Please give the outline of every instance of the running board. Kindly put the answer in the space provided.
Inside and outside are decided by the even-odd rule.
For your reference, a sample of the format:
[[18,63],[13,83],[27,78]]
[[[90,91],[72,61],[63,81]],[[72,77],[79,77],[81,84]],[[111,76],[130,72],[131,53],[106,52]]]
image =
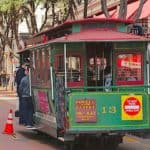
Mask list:
[[64,138],[62,137],[58,137],[58,140],[62,141],[63,142],[64,142]]

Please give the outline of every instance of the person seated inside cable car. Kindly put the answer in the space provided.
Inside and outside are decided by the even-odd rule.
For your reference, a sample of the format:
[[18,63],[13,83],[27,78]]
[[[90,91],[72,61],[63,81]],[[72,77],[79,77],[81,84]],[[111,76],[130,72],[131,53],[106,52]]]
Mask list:
[[134,72],[132,70],[128,70],[126,73],[126,81],[137,81],[136,77],[132,76],[134,75]]
[[94,77],[94,66],[90,65],[88,66],[87,75],[89,80],[95,80],[93,79]]

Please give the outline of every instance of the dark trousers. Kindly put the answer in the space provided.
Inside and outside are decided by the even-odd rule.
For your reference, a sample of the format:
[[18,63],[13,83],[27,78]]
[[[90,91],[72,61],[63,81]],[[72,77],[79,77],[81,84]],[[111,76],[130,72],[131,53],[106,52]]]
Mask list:
[[29,125],[32,126],[33,124],[33,114],[34,110],[33,107],[32,98],[30,97],[22,97],[21,100],[22,107],[21,105],[22,112],[23,120],[25,124],[25,125]]
[[22,102],[22,98],[19,92],[19,86],[17,86],[17,93],[19,100],[19,124],[25,124],[25,121],[23,119],[22,106],[23,106]]
[[25,124],[25,122],[23,118],[23,111],[22,113],[23,107],[22,109],[23,106],[22,97],[19,96],[19,124]]

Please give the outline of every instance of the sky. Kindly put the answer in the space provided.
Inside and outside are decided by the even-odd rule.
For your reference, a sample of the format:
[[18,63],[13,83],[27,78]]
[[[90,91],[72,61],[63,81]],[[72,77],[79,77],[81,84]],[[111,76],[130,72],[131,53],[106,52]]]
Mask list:
[[[36,12],[35,12],[37,23],[37,25],[38,29],[39,29],[42,23],[42,17],[44,16],[45,10],[40,8],[42,7],[40,6],[38,6]],[[20,23],[18,31],[20,32],[18,33],[28,33],[28,30],[25,20],[21,23]]]

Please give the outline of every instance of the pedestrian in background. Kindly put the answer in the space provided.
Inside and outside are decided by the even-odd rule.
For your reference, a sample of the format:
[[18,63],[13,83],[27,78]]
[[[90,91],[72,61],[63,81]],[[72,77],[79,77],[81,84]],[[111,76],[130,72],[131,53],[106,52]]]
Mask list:
[[17,93],[19,100],[19,124],[24,124],[23,118],[22,115],[22,103],[21,105],[22,101],[21,98],[21,94],[19,92],[19,87],[21,80],[25,75],[25,72],[26,64],[27,63],[23,62],[20,67],[16,72],[15,78],[15,82],[17,87]]
[[3,71],[1,75],[1,83],[2,87],[6,87],[6,71]]
[[35,129],[35,127],[33,127],[33,115],[34,111],[33,107],[32,98],[30,94],[30,87],[29,74],[29,70],[28,66],[25,70],[25,75],[21,80],[19,87],[19,92],[21,96],[22,106],[22,114],[25,125],[28,129]]

